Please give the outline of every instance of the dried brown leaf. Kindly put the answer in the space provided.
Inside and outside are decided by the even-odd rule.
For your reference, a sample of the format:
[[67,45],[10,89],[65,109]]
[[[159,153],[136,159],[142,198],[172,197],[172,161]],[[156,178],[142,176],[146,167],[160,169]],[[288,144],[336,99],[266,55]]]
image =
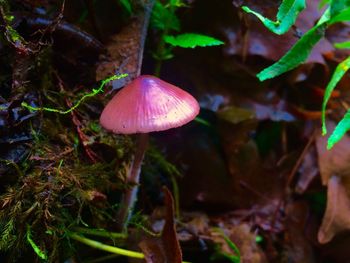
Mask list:
[[139,245],[142,251],[145,255],[145,259],[147,263],[182,263],[182,254],[180,245],[177,236],[174,221],[174,202],[171,193],[168,189],[164,187],[163,190],[165,197],[166,214],[165,223],[162,233],[161,237],[151,237],[143,240]]
[[[266,258],[264,254],[259,247],[256,242],[256,237],[250,230],[250,226],[244,223],[239,225],[235,226],[226,225],[222,227],[222,230],[232,242],[236,245],[240,252],[241,258],[241,263],[263,263],[267,262]],[[217,230],[213,229],[209,233],[212,240],[216,243],[220,245],[221,252],[231,255],[234,253],[225,240],[222,235]]]
[[160,263],[167,262],[165,258],[164,252],[159,240],[149,238],[151,239],[146,239],[140,242],[139,246],[145,256],[145,261],[148,263]]
[[285,223],[287,227],[286,226],[284,237],[285,237],[284,244],[286,251],[286,256],[289,259],[285,261],[288,262],[313,263],[315,262],[313,250],[309,240],[306,236],[305,229],[309,215],[309,207],[307,202],[301,201],[293,201],[287,204],[286,209],[286,213],[287,215]]
[[174,219],[174,201],[171,192],[167,189],[169,188],[163,187],[163,191],[165,195],[166,215],[166,220],[163,231],[162,235],[162,239],[165,250],[165,254],[166,254],[168,261],[166,262],[181,263],[182,261],[182,255],[181,248],[179,242],[177,238]]
[[300,176],[299,176],[295,189],[296,193],[301,194],[305,192],[305,191],[309,186],[313,180],[318,174],[319,172],[317,162],[316,152],[316,148],[313,144],[305,155],[299,169]]
[[[318,160],[321,177],[323,185],[327,185],[329,180],[331,176],[336,175],[341,177],[345,177],[350,175],[350,136],[344,136],[341,143],[336,144],[331,150],[327,150],[326,145],[327,147],[328,136],[323,136],[319,135],[316,139],[316,144],[318,156]],[[334,127],[334,124],[328,122],[328,125],[331,131]]]
[[328,184],[327,202],[326,211],[320,228],[318,234],[318,241],[323,244],[328,242],[338,233],[350,229],[350,201],[345,187],[340,177],[334,175],[329,179]]

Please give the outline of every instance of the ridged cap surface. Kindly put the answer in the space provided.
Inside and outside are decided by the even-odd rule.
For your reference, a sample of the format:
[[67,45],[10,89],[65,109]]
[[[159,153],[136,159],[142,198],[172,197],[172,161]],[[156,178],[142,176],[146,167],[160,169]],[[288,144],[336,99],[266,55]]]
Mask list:
[[103,111],[100,118],[100,124],[106,129],[118,133],[124,134],[145,133],[156,131],[161,131],[181,126],[191,121],[198,115],[200,108],[198,102],[190,94],[183,90],[156,77],[147,75],[143,75],[134,80],[117,93],[106,106]]

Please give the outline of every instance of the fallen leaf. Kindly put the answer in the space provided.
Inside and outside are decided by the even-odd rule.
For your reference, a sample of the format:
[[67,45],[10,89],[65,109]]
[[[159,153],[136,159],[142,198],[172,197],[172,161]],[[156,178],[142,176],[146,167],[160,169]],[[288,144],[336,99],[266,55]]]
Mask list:
[[[267,262],[266,258],[264,254],[259,247],[256,242],[256,235],[251,232],[248,224],[244,223],[239,225],[234,226],[230,225],[226,225],[220,228],[233,244],[239,249],[241,261],[239,262],[246,263],[263,263]],[[221,252],[230,255],[234,255],[235,253],[229,245],[225,239],[222,233],[218,232],[217,229],[212,229],[209,234],[210,234],[212,240],[217,243],[220,247]]]
[[164,186],[163,190],[165,197],[166,214],[165,223],[162,233],[161,237],[149,237],[143,240],[139,245],[142,251],[145,255],[145,259],[147,263],[182,263],[182,254],[180,245],[177,236],[175,227],[174,216],[174,201],[170,191]]
[[[327,146],[328,136],[323,136],[319,135],[316,139],[316,144],[318,156],[318,161],[322,182],[323,185],[327,185],[329,180],[331,176],[336,175],[342,177],[350,175],[350,136],[344,136],[341,143],[336,144],[331,150],[327,150]],[[334,123],[328,121],[327,123],[330,130],[334,130]]]
[[315,146],[312,145],[308,151],[305,155],[299,169],[300,176],[299,177],[297,183],[295,187],[295,192],[299,194],[301,194],[305,192],[305,191],[316,176],[318,176],[319,172],[316,156],[316,150]]
[[209,227],[209,219],[208,215],[202,212],[183,212],[182,211],[181,216],[182,227],[178,229],[178,233],[177,234],[180,241],[183,242],[190,241],[195,239],[201,242],[201,236],[207,234]]
[[151,239],[146,239],[142,241],[141,241],[139,245],[142,251],[145,256],[145,261],[148,263],[161,263],[165,262],[164,252],[161,247],[159,243],[155,240]]
[[234,106],[229,106],[217,112],[218,117],[222,119],[231,123],[236,124],[246,120],[253,119],[255,115],[254,112],[248,109],[236,107]]
[[337,233],[350,229],[350,202],[349,197],[340,177],[334,175],[328,180],[328,185],[327,202],[326,211],[320,228],[318,234],[318,241],[322,244],[329,242]]
[[179,242],[177,238],[175,225],[174,218],[174,201],[171,192],[167,189],[169,188],[163,187],[163,191],[165,195],[166,215],[166,220],[162,234],[162,239],[165,250],[166,257],[168,261],[166,262],[181,263],[182,261],[182,255],[181,248]]
[[285,224],[289,227],[286,227],[284,237],[284,244],[287,251],[285,256],[288,257],[287,262],[292,262],[313,263],[315,262],[313,250],[309,240],[308,239],[305,232],[305,229],[309,215],[309,207],[306,201],[294,201],[294,200],[286,205],[286,219]]
[[284,121],[288,122],[295,121],[295,117],[290,113],[286,110],[286,102],[282,100],[280,100],[277,104],[273,105],[264,105],[256,103],[255,102],[254,107],[256,114],[256,118],[259,120],[270,120],[278,122],[279,121]]
[[[182,127],[179,129],[166,131],[158,136],[158,141],[164,145],[167,145],[167,153],[168,159],[178,167],[182,167],[183,176],[179,181],[180,198],[182,207],[200,206],[206,210],[221,211],[224,209],[234,207],[234,200],[235,196],[231,194],[234,190],[227,169],[219,142],[220,142],[219,134],[214,130],[210,129],[203,125],[197,125],[194,123],[188,127]],[[238,134],[235,132],[237,141],[244,140],[246,135],[243,131]],[[243,130],[247,125],[237,127],[239,131]],[[232,125],[229,130],[232,131]],[[250,130],[249,127],[244,130]]]

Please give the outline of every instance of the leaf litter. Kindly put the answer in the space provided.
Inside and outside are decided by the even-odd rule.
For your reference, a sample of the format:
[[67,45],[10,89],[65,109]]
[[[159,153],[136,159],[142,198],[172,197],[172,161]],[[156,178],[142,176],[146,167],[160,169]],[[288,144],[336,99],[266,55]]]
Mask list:
[[[150,153],[145,162],[147,177],[142,183],[137,210],[126,241],[97,236],[100,242],[143,251],[147,262],[264,262],[343,262],[344,245],[336,252],[320,253],[325,243],[336,244],[337,240],[347,240],[349,225],[348,135],[330,151],[326,150],[327,138],[317,133],[314,140],[309,140],[319,125],[320,111],[325,87],[335,64],[347,57],[347,51],[334,51],[333,43],[349,30],[347,24],[328,30],[305,64],[288,74],[261,85],[254,76],[267,65],[280,59],[295,42],[312,27],[321,14],[315,2],[308,4],[287,34],[277,37],[270,33],[253,17],[243,13],[239,5],[241,1],[223,1],[219,3],[204,1],[184,1],[190,8],[178,13],[182,32],[195,32],[213,36],[226,42],[223,46],[189,50],[173,49],[174,58],[163,63],[162,77],[171,80],[177,85],[187,87],[200,101],[203,109],[200,117],[209,125],[196,122],[175,131],[152,135],[155,154]],[[2,67],[0,71],[1,84],[0,101],[0,178],[1,182],[0,239],[1,259],[21,260],[27,258],[34,262],[36,256],[47,256],[49,261],[104,258],[104,254],[78,246],[64,234],[78,228],[115,230],[117,206],[121,192],[130,186],[123,184],[135,146],[130,137],[110,135],[98,126],[98,116],[108,96],[138,74],[143,54],[143,72],[151,73],[153,63],[151,53],[157,40],[156,27],[150,29],[145,51],[140,50],[144,18],[143,1],[96,3],[89,7],[75,1],[66,2],[65,8],[50,1],[6,1],[1,5],[3,18],[13,13],[15,21],[7,20],[0,47]],[[91,97],[67,115],[29,111],[21,106],[22,101],[33,107],[70,108],[80,98],[99,85],[95,82],[117,73],[129,73],[129,79],[124,79],[104,89],[105,93]],[[349,80],[345,77],[339,84],[339,93],[331,96],[326,114],[329,120],[340,120],[350,102],[346,87]],[[279,9],[276,1],[248,1],[244,4],[272,19]],[[106,23],[99,14],[104,7],[121,14]],[[161,191],[161,185],[167,185],[173,194]],[[181,209],[175,217],[174,206]],[[173,30],[180,29],[176,21]],[[165,209],[161,204],[165,195]]]

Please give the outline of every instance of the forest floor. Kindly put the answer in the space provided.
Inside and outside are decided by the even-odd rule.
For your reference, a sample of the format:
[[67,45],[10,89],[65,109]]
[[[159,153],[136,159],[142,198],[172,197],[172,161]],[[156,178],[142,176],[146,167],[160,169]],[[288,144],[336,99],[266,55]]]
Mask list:
[[[332,44],[349,39],[350,27],[345,23],[338,23],[328,28],[325,35],[313,49],[306,62],[295,69],[271,80],[260,82],[256,74],[282,57],[306,31],[312,27],[322,14],[318,1],[307,1],[307,6],[288,33],[278,36],[269,31],[253,15],[243,12],[239,0],[198,0],[176,1],[107,0],[103,1],[83,0],[56,1],[44,0],[0,0],[0,250],[0,262],[137,262],[141,260],[151,263],[207,262],[262,263],[266,262],[289,263],[349,263],[350,227],[350,138],[347,134],[332,150],[327,150],[327,136],[321,136],[321,108],[326,86],[336,66],[349,55],[349,51],[336,49]],[[136,186],[127,182],[127,175],[137,146],[136,135],[113,134],[100,127],[99,118],[104,106],[118,90],[141,74],[155,75],[191,93],[199,102],[201,109],[199,116],[192,122],[179,128],[150,134],[150,141],[143,164],[137,202],[126,231],[120,233],[118,213],[123,193]],[[350,106],[349,75],[345,75],[331,96],[327,109],[327,126],[332,130]],[[180,33],[199,33],[222,41],[212,46],[189,48],[174,47],[164,40],[166,36]],[[258,1],[250,0],[243,3],[269,17],[274,18],[280,1]]]

